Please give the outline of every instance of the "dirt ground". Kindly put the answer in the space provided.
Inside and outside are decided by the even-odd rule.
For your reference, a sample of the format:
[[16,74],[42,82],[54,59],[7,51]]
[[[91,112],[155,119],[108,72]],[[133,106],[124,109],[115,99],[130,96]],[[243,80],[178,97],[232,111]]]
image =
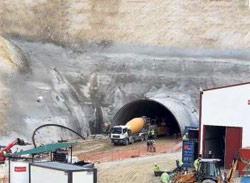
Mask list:
[[[181,149],[177,148],[174,153],[170,153],[158,154],[154,153],[132,158],[131,157],[126,159],[106,162],[95,162],[95,167],[97,168],[98,172],[97,178],[99,183],[159,183],[159,177],[154,177],[153,171],[154,163],[158,164],[161,170],[172,171],[176,166],[175,159],[181,159]],[[134,144],[127,146],[115,146],[111,145],[107,137],[101,136],[94,139],[90,139],[83,141],[79,142],[77,146],[74,149],[74,154],[77,155],[85,153],[90,154],[92,153],[108,151],[109,152],[122,151],[126,151],[130,149],[134,149],[138,148],[145,147],[145,142],[138,142]],[[167,138],[160,138],[155,141],[159,145],[164,145],[166,144],[170,147],[174,147],[181,142],[178,140]],[[0,170],[0,183],[4,183],[9,180],[3,180],[4,176],[8,178],[8,169],[7,165],[1,165]],[[239,179],[235,179],[235,183],[239,183]]]
[[181,157],[181,153],[179,152],[180,153],[163,154],[154,156],[135,158],[128,159],[126,160],[96,164],[96,166],[98,170],[98,183],[159,183],[159,177],[155,177],[153,174],[153,167],[155,162],[159,164],[160,169],[165,170],[171,170],[175,168],[176,167],[175,162],[176,159],[180,159]]
[[[127,159],[120,161],[100,163],[95,165],[98,170],[98,183],[159,183],[159,177],[154,177],[153,172],[153,167],[155,162],[159,163],[160,168],[164,170],[165,169],[170,170],[175,167],[175,159],[180,157],[182,153],[175,153],[171,154],[165,154],[153,156]],[[2,178],[4,177],[8,177],[6,172],[3,172],[4,168],[6,171],[9,169],[2,164],[0,172],[0,183],[5,183]]]
[[[141,157],[129,158],[125,159],[106,162],[95,162],[95,165],[98,170],[98,183],[159,183],[159,177],[155,177],[153,174],[153,169],[154,163],[158,164],[161,170],[165,170],[169,171],[173,170],[176,166],[175,161],[177,159],[181,159],[181,149],[177,148],[175,153],[153,154],[142,155]],[[125,152],[130,150],[142,148],[146,146],[145,142],[138,142],[134,144],[127,146],[113,146],[107,137],[98,137],[94,139],[90,139],[80,142],[74,149],[74,154],[77,155],[86,154],[90,154],[100,152]],[[165,145],[172,148],[181,142],[178,140],[164,137],[156,139],[156,144],[160,146]],[[239,183],[239,177],[234,180],[235,183]]]
[[[79,143],[75,146],[73,150],[75,155],[83,153],[99,152],[106,151],[113,151],[126,150],[139,148],[144,147],[146,147],[146,141],[141,142],[137,142],[133,144],[127,145],[129,146],[119,145],[115,146],[110,143],[110,139],[106,136],[100,136],[102,137],[97,137],[94,139],[88,139],[83,141],[79,141]],[[156,140],[156,145],[167,145],[173,146],[180,141],[177,140],[169,137],[161,137],[157,139]]]
[[73,148],[74,152],[74,156],[77,156],[79,160],[89,161],[94,162],[99,162],[114,161],[136,157],[146,156],[159,154],[166,153],[177,152],[181,150],[181,141],[176,139],[170,138],[165,137],[156,139],[156,143],[154,145],[155,151],[148,151],[146,143],[146,141],[133,143],[127,146],[123,145],[115,146],[111,144],[109,139],[106,137],[102,136],[102,137],[97,138],[79,142],[77,146]]
[[[171,170],[175,168],[175,160],[181,158],[181,153],[179,152],[178,153],[164,154],[153,154],[141,157],[131,158],[119,161],[105,162],[101,162],[95,164],[98,170],[98,182],[103,183],[145,183],[143,182],[158,183],[160,178],[153,175],[153,168],[155,161],[159,165],[162,170]],[[88,154],[105,151],[106,152],[116,152],[127,151],[135,149],[146,148],[146,142],[137,142],[133,144],[126,146],[113,146],[107,137],[98,137],[95,139],[89,139],[78,144],[74,149],[74,155],[80,155],[83,153],[88,153]],[[181,141],[171,138],[164,137],[156,139],[156,145],[161,146],[166,145],[169,147],[173,147]],[[180,151],[179,148],[177,151]]]
[[[98,183],[160,183],[159,177],[155,177],[153,174],[153,169],[154,163],[158,164],[161,170],[171,171],[176,167],[175,160],[177,159],[181,159],[181,152],[176,153],[162,154],[159,155],[143,157],[135,158],[128,159],[120,161],[108,162],[100,163],[95,165],[98,170]],[[236,177],[232,183],[240,183],[240,178]]]

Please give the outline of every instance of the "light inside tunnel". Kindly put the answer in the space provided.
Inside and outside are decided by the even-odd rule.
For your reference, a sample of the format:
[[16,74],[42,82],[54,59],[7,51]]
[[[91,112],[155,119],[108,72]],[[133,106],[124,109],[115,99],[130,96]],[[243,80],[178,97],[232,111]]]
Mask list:
[[124,125],[130,120],[134,118],[139,117],[145,116],[150,119],[151,126],[152,125],[157,125],[158,136],[159,135],[171,135],[176,134],[181,132],[180,127],[178,122],[175,117],[169,109],[165,106],[159,102],[153,100],[147,99],[139,99],[141,100],[136,100],[129,103],[123,106],[116,114],[113,119],[113,126],[116,125]]

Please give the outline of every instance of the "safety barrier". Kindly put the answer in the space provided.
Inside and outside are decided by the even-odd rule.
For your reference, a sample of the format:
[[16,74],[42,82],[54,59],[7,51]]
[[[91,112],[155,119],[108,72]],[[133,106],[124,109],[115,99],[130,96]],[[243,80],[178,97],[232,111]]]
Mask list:
[[171,153],[180,151],[182,146],[182,142],[179,141],[177,144],[173,145],[163,144],[159,145],[155,145],[156,152],[149,152],[148,153],[146,145],[145,147],[138,147],[130,148],[126,150],[116,150],[116,149],[109,151],[95,152],[89,153],[85,153],[78,155],[78,158],[81,160],[88,161],[97,162],[114,161],[119,160],[136,157],[153,155],[165,153]]

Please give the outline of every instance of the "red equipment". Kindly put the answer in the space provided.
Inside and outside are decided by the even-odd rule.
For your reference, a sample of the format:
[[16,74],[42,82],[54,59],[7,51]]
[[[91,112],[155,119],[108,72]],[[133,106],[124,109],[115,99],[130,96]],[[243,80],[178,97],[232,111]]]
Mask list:
[[0,150],[0,162],[3,162],[5,159],[5,152],[11,152],[11,148],[16,145],[27,145],[24,141],[18,138],[16,139],[12,142],[6,146],[1,149]]

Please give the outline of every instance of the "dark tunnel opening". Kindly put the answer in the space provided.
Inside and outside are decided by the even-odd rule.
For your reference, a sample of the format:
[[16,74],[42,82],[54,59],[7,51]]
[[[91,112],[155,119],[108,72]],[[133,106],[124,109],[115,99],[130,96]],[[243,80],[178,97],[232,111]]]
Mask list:
[[175,117],[172,113],[167,107],[160,103],[156,101],[148,99],[139,99],[141,100],[136,100],[129,103],[123,106],[116,114],[113,119],[113,126],[116,125],[124,125],[133,118],[145,116],[150,119],[151,126],[152,125],[156,125],[157,127],[157,132],[158,136],[168,136],[181,133],[180,127],[178,122]]

